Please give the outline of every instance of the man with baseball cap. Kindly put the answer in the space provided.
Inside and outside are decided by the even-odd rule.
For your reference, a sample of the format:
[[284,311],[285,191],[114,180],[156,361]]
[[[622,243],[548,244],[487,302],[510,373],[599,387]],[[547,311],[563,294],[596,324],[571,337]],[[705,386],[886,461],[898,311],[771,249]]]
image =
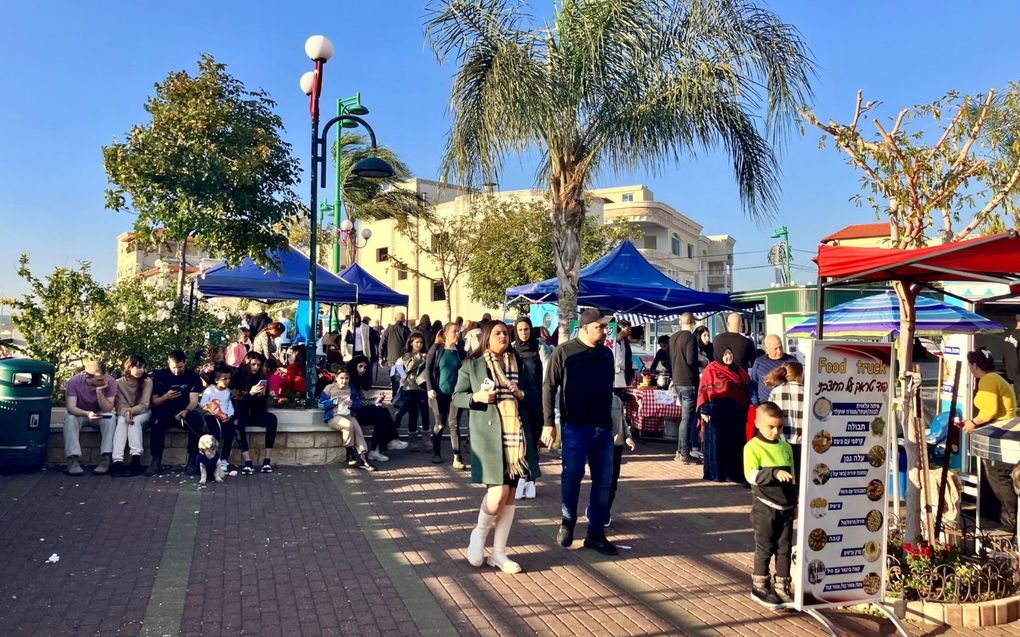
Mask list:
[[557,347],[549,361],[543,391],[545,421],[542,433],[542,442],[550,447],[557,439],[554,424],[555,402],[558,391],[562,441],[561,508],[562,518],[557,540],[563,547],[569,547],[573,542],[581,480],[587,463],[591,474],[591,490],[587,534],[583,546],[607,555],[617,555],[617,548],[606,539],[604,530],[609,508],[609,495],[613,469],[614,436],[611,415],[615,369],[613,351],[604,346],[609,318],[596,309],[587,309],[580,315],[580,329],[577,337]]

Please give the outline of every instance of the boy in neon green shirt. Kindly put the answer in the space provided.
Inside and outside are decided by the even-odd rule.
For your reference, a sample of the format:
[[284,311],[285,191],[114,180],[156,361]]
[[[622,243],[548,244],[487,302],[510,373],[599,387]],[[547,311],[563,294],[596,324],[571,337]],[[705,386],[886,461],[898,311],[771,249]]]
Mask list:
[[[797,489],[794,478],[794,459],[791,445],[780,439],[784,413],[775,403],[767,401],[759,404],[756,409],[756,434],[744,447],[744,477],[752,486],[753,500],[751,518],[755,541],[754,568],[752,579],[752,598],[771,609],[793,601],[790,572],[793,537],[793,523],[797,500]],[[770,581],[769,566],[774,554],[776,563],[775,583]]]

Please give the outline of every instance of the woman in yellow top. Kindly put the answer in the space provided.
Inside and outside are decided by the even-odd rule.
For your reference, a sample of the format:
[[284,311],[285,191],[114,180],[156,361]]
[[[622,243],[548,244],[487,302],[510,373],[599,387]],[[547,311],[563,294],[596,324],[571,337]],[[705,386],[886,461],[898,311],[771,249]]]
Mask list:
[[[968,353],[967,358],[970,371],[979,382],[973,404],[977,414],[963,424],[964,431],[969,433],[979,427],[992,422],[1011,419],[1015,416],[1016,402],[1013,388],[995,370],[994,361],[980,349]],[[983,460],[984,471],[991,489],[1001,504],[1000,521],[1005,528],[1011,531],[1015,528],[1017,517],[1017,498],[1013,490],[1013,483],[1010,475],[1011,465],[987,460]]]

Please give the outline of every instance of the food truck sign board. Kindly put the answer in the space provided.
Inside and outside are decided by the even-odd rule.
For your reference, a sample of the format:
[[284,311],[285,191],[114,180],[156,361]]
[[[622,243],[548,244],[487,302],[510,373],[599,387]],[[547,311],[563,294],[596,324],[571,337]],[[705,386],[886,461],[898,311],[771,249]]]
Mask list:
[[887,506],[888,457],[894,359],[891,344],[812,340],[805,344],[805,422],[801,460],[802,474],[799,496],[795,607],[799,610],[880,602],[884,597],[887,542]]

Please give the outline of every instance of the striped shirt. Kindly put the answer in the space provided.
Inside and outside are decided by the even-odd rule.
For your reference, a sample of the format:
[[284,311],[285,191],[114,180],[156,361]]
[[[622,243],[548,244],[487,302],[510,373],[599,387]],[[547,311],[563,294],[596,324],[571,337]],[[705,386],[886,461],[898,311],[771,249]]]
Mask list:
[[803,431],[803,422],[804,388],[802,384],[793,382],[788,382],[772,389],[769,396],[769,400],[777,404],[784,414],[784,420],[780,438],[791,444],[800,444]]

